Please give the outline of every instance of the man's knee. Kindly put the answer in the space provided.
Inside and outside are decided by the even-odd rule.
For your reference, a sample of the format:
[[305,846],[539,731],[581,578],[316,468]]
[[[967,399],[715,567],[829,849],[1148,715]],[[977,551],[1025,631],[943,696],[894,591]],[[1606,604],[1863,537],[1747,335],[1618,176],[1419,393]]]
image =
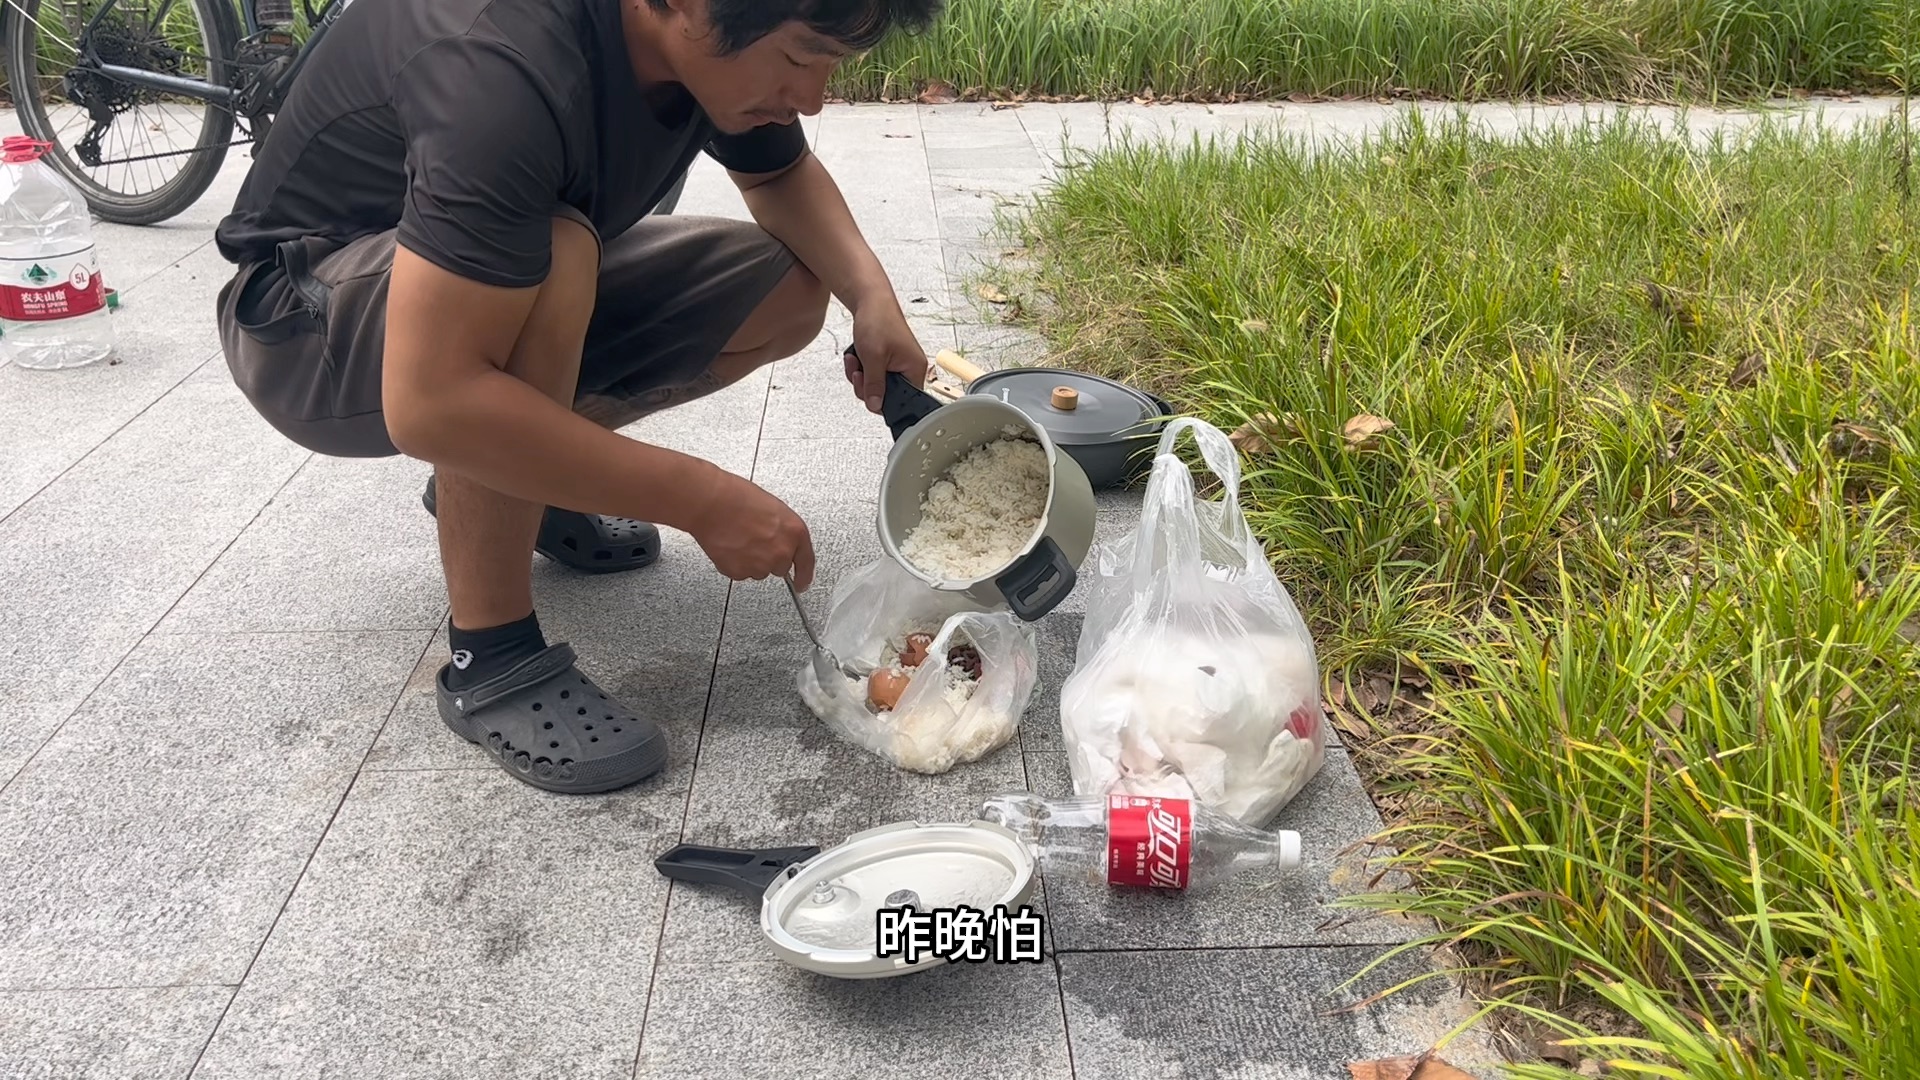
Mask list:
[[770,332],[765,349],[779,357],[792,356],[802,351],[818,338],[824,326],[831,295],[826,285],[805,266],[796,264],[785,276],[770,296],[767,304],[775,309],[770,312]]

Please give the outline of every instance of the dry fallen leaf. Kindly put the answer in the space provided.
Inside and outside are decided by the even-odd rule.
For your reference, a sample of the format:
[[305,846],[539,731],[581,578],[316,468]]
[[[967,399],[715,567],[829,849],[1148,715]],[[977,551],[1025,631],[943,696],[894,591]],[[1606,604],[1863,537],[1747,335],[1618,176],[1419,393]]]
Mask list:
[[1349,1063],[1348,1067],[1352,1080],[1475,1080],[1471,1075],[1454,1067],[1437,1057],[1428,1057],[1424,1062],[1415,1056]]
[[1394,424],[1385,418],[1369,414],[1360,414],[1350,419],[1343,427],[1343,435],[1349,448],[1358,450],[1370,448],[1377,443],[1379,435],[1394,428]]
[[990,283],[980,285],[977,293],[982,299],[994,304],[1007,304],[1010,298],[1002,289]]
[[1762,354],[1755,352],[1748,355],[1738,364],[1728,376],[1727,385],[1730,389],[1743,389],[1753,386],[1766,366],[1766,360]]
[[919,96],[918,101],[922,104],[934,105],[939,104],[949,104],[958,100],[958,96],[952,85],[942,80],[934,79],[929,81]]
[[1836,419],[1833,423],[1828,438],[1829,449],[1838,456],[1852,460],[1870,460],[1882,456],[1890,446],[1889,440],[1883,435],[1868,427]]
[[1020,108],[1022,103],[1017,101],[995,101],[990,104],[991,111],[1001,111]]
[[1369,695],[1375,702],[1391,706],[1397,696],[1393,681],[1383,676],[1376,676],[1370,678],[1368,682],[1368,689]]
[[1229,436],[1230,441],[1244,453],[1251,457],[1272,451],[1279,424],[1278,419],[1271,413],[1262,413],[1242,425]]
[[1551,1062],[1569,1070],[1576,1069],[1581,1061],[1580,1054],[1573,1048],[1565,1045],[1557,1040],[1541,1039],[1536,1042],[1536,1054],[1544,1061]]
[[1651,308],[1656,312],[1673,319],[1676,324],[1687,330],[1696,329],[1699,324],[1698,317],[1686,300],[1673,290],[1649,280],[1643,280],[1641,284]]

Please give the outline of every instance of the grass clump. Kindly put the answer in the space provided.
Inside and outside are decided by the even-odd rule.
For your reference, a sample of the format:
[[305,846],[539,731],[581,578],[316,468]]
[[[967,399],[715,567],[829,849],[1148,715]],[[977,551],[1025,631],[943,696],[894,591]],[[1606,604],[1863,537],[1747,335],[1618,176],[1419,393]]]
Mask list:
[[[1035,316],[1058,361],[1136,381],[1228,429],[1248,425],[1246,505],[1320,640],[1334,687],[1388,685],[1373,709],[1337,694],[1389,823],[1394,860],[1419,890],[1355,901],[1435,917],[1506,1016],[1540,1023],[1629,1076],[1835,1078],[1907,1075],[1920,1057],[1920,793],[1913,785],[1920,693],[1920,475],[1920,329],[1912,306],[1920,272],[1920,203],[1913,198],[1910,136],[1900,123],[1844,135],[1765,124],[1738,138],[1665,134],[1629,119],[1492,140],[1466,124],[1411,116],[1369,143],[1320,148],[1269,136],[1167,149],[1127,144],[1072,167],[1022,222],[1034,255]],[[1364,440],[1348,437],[1361,415],[1391,423]]]
[[841,71],[836,91],[855,100],[910,96],[934,79],[985,96],[1163,97],[1213,99],[1286,95],[1365,96],[1408,93],[1462,99],[1554,96],[1689,99],[1750,98],[1796,91],[1892,90],[1909,84],[1920,60],[1913,5],[1904,0],[955,0],[930,34],[893,40]]

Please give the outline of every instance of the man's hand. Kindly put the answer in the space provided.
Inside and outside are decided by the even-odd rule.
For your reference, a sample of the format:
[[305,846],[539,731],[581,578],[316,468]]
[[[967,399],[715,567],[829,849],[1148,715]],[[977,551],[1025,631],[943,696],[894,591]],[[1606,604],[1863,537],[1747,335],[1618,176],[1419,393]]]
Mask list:
[[891,291],[882,296],[870,299],[856,307],[853,325],[853,353],[843,357],[847,378],[872,413],[881,413],[886,376],[890,372],[901,372],[916,386],[924,386],[929,367],[927,356]]
[[786,575],[791,570],[795,588],[803,592],[811,586],[815,571],[815,555],[807,525],[787,504],[750,481],[725,473],[722,485],[707,504],[708,510],[687,529],[722,574],[735,581]]

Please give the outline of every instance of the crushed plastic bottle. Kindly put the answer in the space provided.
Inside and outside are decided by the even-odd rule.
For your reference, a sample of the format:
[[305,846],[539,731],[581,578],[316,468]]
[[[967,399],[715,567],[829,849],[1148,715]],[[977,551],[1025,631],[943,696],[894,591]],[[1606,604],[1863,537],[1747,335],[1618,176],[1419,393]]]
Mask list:
[[105,288],[100,274],[88,207],[78,190],[40,159],[52,146],[24,135],[0,139],[0,352],[20,367],[45,370],[79,367],[106,359],[115,349]]
[[1273,881],[1284,871],[1301,865],[1301,844],[1298,832],[1261,830],[1190,800],[1121,794],[1048,799],[1030,792],[1006,792],[984,801],[978,817],[1007,827],[1037,852],[1042,875],[1057,880],[1070,877],[1117,886],[1202,891],[1236,880]]

